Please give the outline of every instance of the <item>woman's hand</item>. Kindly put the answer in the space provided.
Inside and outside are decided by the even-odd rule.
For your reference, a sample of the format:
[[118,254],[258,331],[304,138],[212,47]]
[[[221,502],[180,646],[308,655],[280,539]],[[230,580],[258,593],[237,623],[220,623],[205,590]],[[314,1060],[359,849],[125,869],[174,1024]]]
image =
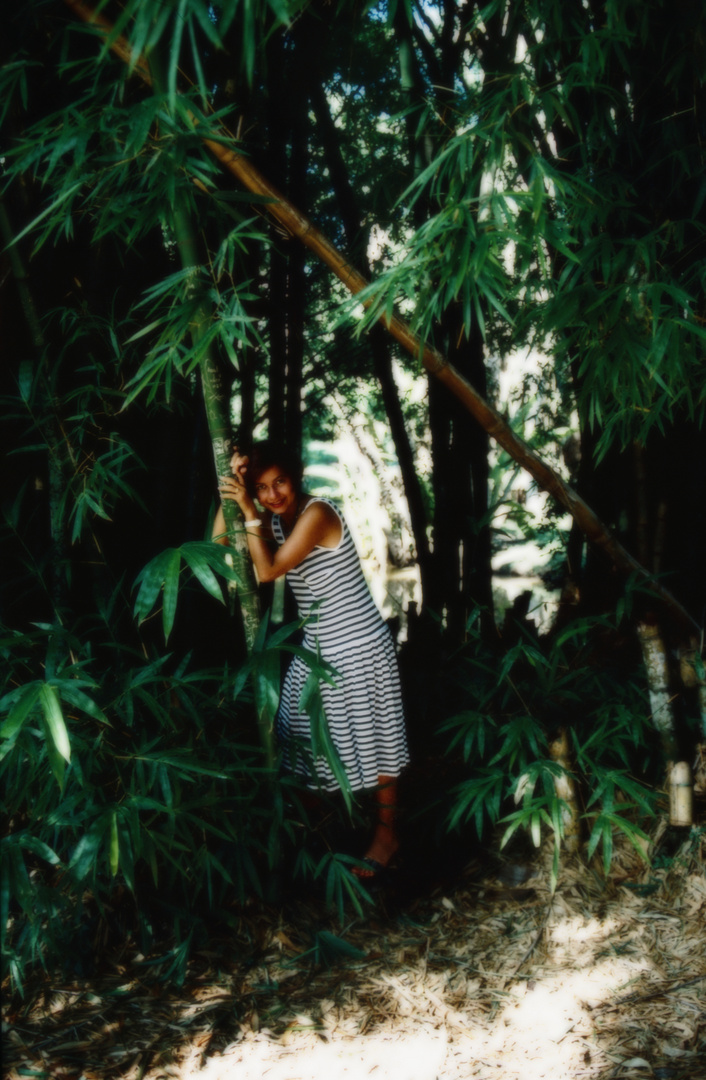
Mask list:
[[231,475],[219,478],[219,489],[222,499],[227,499],[236,502],[246,516],[248,511],[252,511],[256,517],[255,505],[246,487],[244,478],[250,459],[245,455],[241,455],[237,447],[235,447],[230,463]]

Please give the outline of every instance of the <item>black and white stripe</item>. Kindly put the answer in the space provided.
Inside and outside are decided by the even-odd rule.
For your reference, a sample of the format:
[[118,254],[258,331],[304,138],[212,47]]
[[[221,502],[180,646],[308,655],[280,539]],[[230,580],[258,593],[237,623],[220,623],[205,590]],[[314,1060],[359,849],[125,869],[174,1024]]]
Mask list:
[[[287,579],[294,593],[300,616],[311,620],[304,629],[307,646],[315,649],[318,643],[329,651],[351,643],[371,640],[382,632],[384,624],[370,593],[352,537],[342,515],[329,499],[315,499],[333,508],[341,520],[342,536],[336,548],[316,547],[298,566],[287,573]],[[280,517],[274,515],[272,523],[275,539],[281,545],[285,540]]]
[[[381,776],[397,776],[409,761],[397,662],[391,635],[372,599],[348,527],[333,502],[323,499],[340,516],[343,536],[335,549],[316,547],[287,577],[293,589],[301,616],[312,618],[305,630],[305,643],[329,661],[338,673],[335,687],[322,682],[321,693],[331,738],[344,765],[353,791],[375,786]],[[278,731],[285,744],[290,764],[300,775],[308,775],[303,758],[292,751],[297,742],[305,746],[310,742],[309,719],[299,708],[300,695],[310,670],[301,657],[294,658],[285,677],[278,716]],[[317,782],[327,791],[339,786],[325,761],[316,761]],[[279,517],[273,517],[273,532],[279,544],[285,541]]]

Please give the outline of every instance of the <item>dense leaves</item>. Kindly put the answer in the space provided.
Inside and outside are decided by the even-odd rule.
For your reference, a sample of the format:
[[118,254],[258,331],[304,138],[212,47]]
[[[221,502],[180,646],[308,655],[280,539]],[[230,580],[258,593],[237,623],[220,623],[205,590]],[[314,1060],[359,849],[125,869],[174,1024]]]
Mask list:
[[[127,932],[139,935],[145,948],[166,946],[159,926],[170,925],[173,912],[191,920],[225,919],[228,904],[271,893],[283,860],[290,864],[292,877],[325,881],[325,894],[342,912],[345,900],[360,909],[368,894],[351,871],[354,857],[326,855],[300,842],[303,812],[294,777],[277,776],[248,720],[253,700],[261,724],[272,726],[279,691],[279,656],[294,628],[287,627],[260,644],[249,665],[234,679],[228,671],[189,670],[186,661],[170,672],[168,657],[142,661],[127,650],[112,646],[110,673],[100,686],[85,676],[93,665],[86,656],[47,681],[25,679],[30,663],[40,661],[50,632],[30,637],[6,636],[2,643],[8,685],[22,681],[0,701],[7,714],[0,730],[2,749],[0,768],[11,827],[3,841],[3,964],[21,988],[25,969],[37,962],[66,962],[81,926],[87,888],[98,913],[114,906],[126,886],[131,899],[122,903]],[[315,678],[332,676],[308,653]]]
[[507,843],[518,828],[527,829],[537,847],[546,827],[554,834],[555,850],[554,882],[557,874],[559,849],[565,833],[564,798],[556,782],[567,773],[567,765],[550,758],[549,743],[562,729],[571,729],[572,771],[590,793],[583,815],[590,855],[601,843],[606,873],[611,861],[614,827],[624,831],[637,846],[644,833],[635,819],[635,809],[645,818],[654,814],[656,794],[643,780],[651,776],[660,782],[660,762],[641,687],[619,670],[596,667],[590,651],[597,631],[606,632],[607,622],[577,622],[542,648],[532,637],[524,637],[501,658],[483,648],[476,629],[472,647],[459,657],[453,671],[460,701],[470,704],[444,721],[439,728],[450,752],[460,755],[472,773],[453,790],[448,826],[455,829],[463,822],[472,821],[480,837],[489,825],[506,824],[502,844]]

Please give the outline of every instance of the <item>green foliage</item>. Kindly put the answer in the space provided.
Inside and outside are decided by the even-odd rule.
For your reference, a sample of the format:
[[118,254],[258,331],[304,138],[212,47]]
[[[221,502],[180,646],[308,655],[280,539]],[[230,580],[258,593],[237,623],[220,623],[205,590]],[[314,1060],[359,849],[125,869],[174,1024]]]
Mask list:
[[[118,14],[114,33],[129,36],[134,66],[146,55],[163,78],[164,94],[127,82],[128,69],[90,42],[77,60],[74,37],[96,32],[72,23],[66,41],[50,32],[37,47],[42,63],[17,59],[0,70],[3,124],[11,133],[3,160],[3,191],[29,193],[14,227],[16,248],[24,252],[31,236],[34,267],[50,265],[56,248],[77,291],[66,300],[57,282],[61,308],[28,316],[34,355],[18,360],[16,392],[7,392],[2,407],[28,471],[28,481],[2,509],[19,560],[27,561],[28,620],[44,614],[32,632],[8,631],[3,643],[2,746],[0,765],[8,830],[3,839],[3,962],[16,988],[37,963],[68,963],[86,911],[103,920],[119,896],[126,897],[127,933],[139,935],[147,952],[173,934],[167,963],[172,978],[180,978],[198,926],[223,916],[225,903],[272,895],[294,875],[319,885],[339,915],[349,903],[359,912],[368,895],[344,858],[310,852],[301,843],[306,818],[298,799],[299,780],[278,773],[273,731],[283,651],[298,652],[313,670],[303,702],[312,718],[311,764],[326,758],[342,782],[349,811],[354,803],[326,727],[317,680],[336,678],[326,663],[290,642],[293,626],[271,634],[265,620],[248,663],[240,669],[198,670],[187,658],[152,653],[147,625],[135,629],[121,584],[126,569],[107,565],[95,528],[141,503],[133,478],[146,465],[124,432],[166,400],[172,409],[194,394],[190,375],[210,354],[234,374],[243,372],[245,348],[261,349],[260,325],[249,309],[259,295],[251,254],[269,240],[251,212],[260,199],[224,188],[223,176],[203,146],[203,137],[219,138],[225,112],[211,112],[213,56],[239,53],[236,66],[248,80],[262,59],[266,34],[287,22],[297,6],[246,1],[209,6],[200,1],[128,4]],[[173,641],[180,582],[192,575],[211,597],[222,601],[222,579],[238,581],[222,546],[191,541],[162,552],[138,574],[134,614],[143,625],[160,604],[164,640]],[[37,454],[50,460],[50,549],[27,538],[31,474]],[[176,211],[198,221],[204,243],[203,264],[178,271]],[[72,611],[72,574],[84,544],[96,569],[80,577],[94,599]],[[109,292],[82,279],[99,264]],[[197,88],[177,87],[177,70],[190,72]],[[43,4],[28,5],[41,24]]]
[[[328,852],[317,859],[304,849],[299,854],[297,860],[297,873],[315,880],[323,880],[325,884],[325,900],[327,905],[336,911],[341,922],[349,905],[361,916],[363,915],[363,903],[369,903],[371,899],[362,879],[351,872],[352,865],[359,865],[359,860],[341,853]],[[340,952],[346,953],[345,945],[341,945]],[[315,945],[315,962],[319,962],[320,958],[316,953]]]
[[[250,659],[237,671],[189,670],[189,656],[175,665],[172,656],[144,656],[112,636],[113,607],[103,609],[103,623],[76,633],[45,625],[28,634],[6,630],[0,640],[5,691],[0,699],[0,774],[7,831],[2,840],[3,970],[19,993],[35,964],[71,964],[72,943],[82,931],[87,894],[99,920],[107,918],[121,892],[130,895],[127,934],[139,934],[144,951],[157,950],[163,978],[182,979],[196,928],[204,921],[223,917],[225,903],[269,895],[284,870],[296,878],[322,883],[325,902],[342,917],[349,904],[359,913],[370,898],[362,882],[351,873],[352,857],[310,851],[301,834],[307,820],[298,798],[299,780],[278,770],[273,730],[279,696],[282,651],[298,654],[313,669],[303,705],[312,717],[311,762],[321,758],[342,773],[322,712],[318,679],[334,680],[336,674],[321,658],[290,641],[298,622],[271,632],[265,619]],[[162,594],[165,638],[173,629],[181,577],[187,568],[213,598],[223,601],[221,579],[234,580],[226,549],[211,542],[192,542],[161,553],[138,574],[134,616],[144,622]],[[90,643],[97,636],[104,643],[99,666]],[[164,955],[164,920],[171,926],[172,943]],[[353,809],[349,785],[342,774],[346,806]],[[104,671],[100,682],[91,672]],[[68,658],[55,666],[55,656]]]
[[588,857],[601,845],[606,874],[612,859],[614,829],[622,830],[640,852],[639,839],[645,836],[636,819],[654,814],[655,793],[647,780],[637,780],[636,773],[647,777],[659,761],[648,720],[649,710],[638,682],[595,662],[590,651],[603,620],[587,620],[571,625],[547,642],[523,638],[500,658],[486,648],[472,626],[469,646],[454,660],[454,673],[460,699],[473,702],[447,719],[439,729],[446,742],[447,751],[471,767],[471,775],[453,789],[448,823],[451,830],[472,822],[481,837],[489,826],[505,824],[502,846],[520,829],[527,831],[537,848],[546,829],[554,836],[554,880],[558,870],[559,848],[564,835],[563,802],[555,782],[565,775],[567,767],[550,757],[549,742],[560,727],[571,731],[572,777],[586,793],[583,820],[588,824]]
[[[602,848],[604,873],[608,875],[613,853],[613,837],[616,829],[625,834],[641,856],[645,857],[645,849],[638,840],[647,841],[647,836],[635,823],[631,811],[637,810],[643,817],[654,813],[654,797],[645,785],[631,777],[627,770],[607,769],[595,769],[595,786],[587,805],[587,813],[591,826],[587,854],[590,859],[600,842]],[[591,814],[590,808],[595,805],[599,808]]]
[[162,622],[165,644],[169,638],[174,626],[182,565],[182,561],[211,596],[220,602],[224,602],[223,590],[216,574],[227,581],[238,582],[238,575],[232,564],[232,559],[228,550],[222,546],[209,541],[191,541],[178,548],[166,549],[148,563],[140,572],[135,582],[139,586],[134,608],[135,616],[140,623],[148,617],[161,593],[163,598],[162,611]]
[[[119,351],[113,319],[96,316],[89,317],[67,308],[50,312],[46,321],[48,336],[55,327],[62,346],[54,353],[42,338],[42,353],[33,360],[24,357],[19,365],[16,394],[5,393],[0,399],[3,423],[22,433],[8,452],[11,457],[36,455],[39,450],[47,453],[53,502],[54,538],[58,541],[63,525],[55,528],[54,523],[65,522],[70,529],[67,539],[73,544],[91,535],[96,518],[109,522],[121,501],[143,505],[132,480],[145,466],[120,431],[116,415],[124,401],[117,369]],[[27,491],[20,491],[12,508],[4,506],[6,525],[17,535]]]
[[[298,656],[311,669],[300,699],[300,707],[310,718],[311,743],[306,752],[315,775],[317,761],[323,761],[329,766],[340,787],[348,810],[352,810],[352,795],[347,775],[331,738],[324,710],[320,687],[322,681],[335,685],[337,672],[321,655],[288,640],[303,627],[299,620],[270,632],[269,611],[260,623],[256,638],[247,660],[242,665],[234,681],[234,695],[238,694],[247,681],[251,681],[259,729],[268,762],[274,765],[273,733],[280,693],[280,653],[285,652]],[[135,616],[140,623],[147,618],[162,593],[162,623],[165,641],[169,639],[175,622],[183,561],[211,596],[223,603],[223,591],[216,575],[239,584],[229,550],[211,542],[190,542],[162,552],[146,565],[134,583],[139,586],[134,608]]]
[[[253,317],[247,314],[246,303],[256,298],[247,282],[235,285],[233,281],[234,261],[239,247],[241,257],[247,241],[259,241],[262,235],[245,222],[232,229],[222,243],[210,268],[188,268],[175,272],[147,290],[143,301],[137,306],[136,313],[146,307],[148,322],[126,340],[127,346],[148,337],[151,343],[147,355],[129,381],[125,407],[142,393],[150,403],[162,394],[166,400],[171,400],[174,377],[188,375],[199,366],[215,345],[221,348],[237,371],[239,365],[235,346],[260,344]],[[192,335],[193,327],[198,327],[198,334]]]
[[337,966],[346,961],[364,960],[367,956],[364,952],[341,937],[326,930],[318,930],[315,935],[313,945],[303,956],[310,956],[313,964],[317,966]]
[[[1,641],[6,692],[0,701],[2,711],[0,771],[4,791],[3,812],[9,828],[2,841],[3,966],[18,991],[35,963],[70,963],[71,943],[80,930],[87,889],[100,919],[123,890],[130,895],[128,933],[140,935],[145,950],[160,947],[160,924],[180,928],[172,948],[172,978],[182,975],[191,937],[199,921],[222,917],[225,903],[266,895],[287,865],[291,876],[324,883],[325,901],[342,916],[349,903],[358,913],[369,897],[362,883],[351,872],[352,857],[310,852],[302,837],[296,778],[274,771],[257,736],[253,713],[272,724],[279,691],[279,653],[286,648],[303,652],[287,642],[291,626],[263,641],[247,669],[242,672],[189,670],[186,660],[175,667],[167,657],[148,659],[115,644],[111,650],[110,676],[99,684],[87,674],[96,663],[86,654],[45,680],[26,678],[33,668],[40,668],[53,632],[49,629],[29,635],[5,633]],[[327,744],[315,748],[326,755]]]
[[235,38],[238,43],[238,60],[248,79],[252,80],[256,61],[268,32],[278,25],[286,25],[302,6],[300,0],[224,0],[215,5],[199,0],[174,0],[166,4],[127,0],[114,24],[112,32],[105,42],[105,51],[120,34],[126,34],[132,48],[131,71],[143,56],[149,57],[154,51],[163,51],[168,57],[168,81],[171,95],[175,95],[180,66],[184,61],[182,50],[184,46],[202,95],[207,99],[210,89],[203,72],[202,61],[204,49],[225,50]]
[[[217,240],[206,265],[169,272],[130,298],[129,310],[98,325],[98,316],[63,309],[64,352],[97,331],[107,340],[106,358],[96,357],[106,386],[111,366],[115,385],[120,365],[120,401],[113,401],[113,411],[124,409],[141,394],[148,403],[162,396],[171,401],[176,375],[188,376],[215,345],[234,368],[238,367],[237,348],[261,344],[255,321],[246,308],[255,296],[241,267],[249,247],[265,241],[263,230],[254,225],[248,209],[261,198],[220,188],[224,180],[218,165],[203,145],[204,138],[222,139],[222,114],[205,108],[196,90],[176,96],[152,92],[138,98],[128,97],[112,66],[90,61],[91,77],[79,79],[75,63],[60,60],[55,74],[64,82],[65,105],[24,128],[8,149],[3,168],[4,187],[31,182],[45,199],[33,218],[16,229],[15,244],[31,234],[35,255],[43,246],[72,240],[87,219],[91,223],[90,243],[102,245],[119,264],[127,251],[145,243],[167,263],[175,260],[175,216],[178,207],[202,223],[212,222]],[[131,4],[141,29],[135,28],[138,49],[146,46],[145,22],[156,18],[154,47],[170,27],[173,15],[179,28],[192,17],[186,11],[162,17],[168,6]],[[0,70],[0,93],[17,93],[15,70]],[[46,356],[50,382],[55,381],[56,357]],[[196,9],[203,17],[206,8],[195,2]],[[35,382],[29,372],[22,386]],[[229,25],[236,11],[223,16]],[[102,462],[103,471],[111,469],[108,460]],[[73,515],[82,516],[78,502]],[[83,498],[90,505],[90,491]]]
[[703,166],[695,100],[688,86],[701,82],[701,63],[689,37],[696,28],[673,18],[665,3],[647,7],[636,0],[612,8],[604,26],[597,23],[589,6],[562,8],[553,0],[541,0],[519,7],[487,4],[465,28],[481,45],[463,52],[470,75],[444,102],[447,120],[440,126],[438,101],[432,98],[417,107],[418,137],[436,138],[436,152],[399,199],[409,221],[423,206],[425,220],[415,226],[402,254],[357,300],[370,304],[357,325],[361,331],[403,299],[413,306],[412,322],[422,338],[433,340],[446,314],[455,310],[467,336],[476,324],[491,347],[503,351],[531,343],[555,356],[559,368],[574,372],[582,420],[597,431],[599,459],[613,445],[645,440],[654,429],[662,434],[683,416],[703,422],[705,410],[703,296]]

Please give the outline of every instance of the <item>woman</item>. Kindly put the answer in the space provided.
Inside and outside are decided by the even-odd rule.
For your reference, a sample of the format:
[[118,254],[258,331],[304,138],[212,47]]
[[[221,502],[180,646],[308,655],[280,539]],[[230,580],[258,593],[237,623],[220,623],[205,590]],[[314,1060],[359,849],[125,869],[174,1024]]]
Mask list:
[[[336,670],[336,687],[322,682],[321,693],[332,741],[345,767],[352,791],[375,787],[378,821],[359,876],[369,879],[387,867],[399,846],[395,820],[398,776],[408,758],[396,657],[391,636],[370,595],[349,530],[337,507],[330,501],[303,492],[301,464],[284,448],[271,443],[259,443],[247,457],[235,448],[230,464],[232,476],[221,478],[220,497],[237,502],[243,514],[248,546],[259,580],[266,583],[286,574],[305,624],[304,645],[327,660]],[[309,741],[309,719],[299,708],[300,694],[310,670],[302,659],[295,656],[285,678],[278,715],[278,731],[284,741]],[[320,786],[330,791],[339,786],[326,762],[315,763]],[[214,537],[222,537],[225,527],[221,507],[214,523]],[[258,515],[255,498],[265,512]],[[274,551],[268,541],[273,539],[278,543]]]

